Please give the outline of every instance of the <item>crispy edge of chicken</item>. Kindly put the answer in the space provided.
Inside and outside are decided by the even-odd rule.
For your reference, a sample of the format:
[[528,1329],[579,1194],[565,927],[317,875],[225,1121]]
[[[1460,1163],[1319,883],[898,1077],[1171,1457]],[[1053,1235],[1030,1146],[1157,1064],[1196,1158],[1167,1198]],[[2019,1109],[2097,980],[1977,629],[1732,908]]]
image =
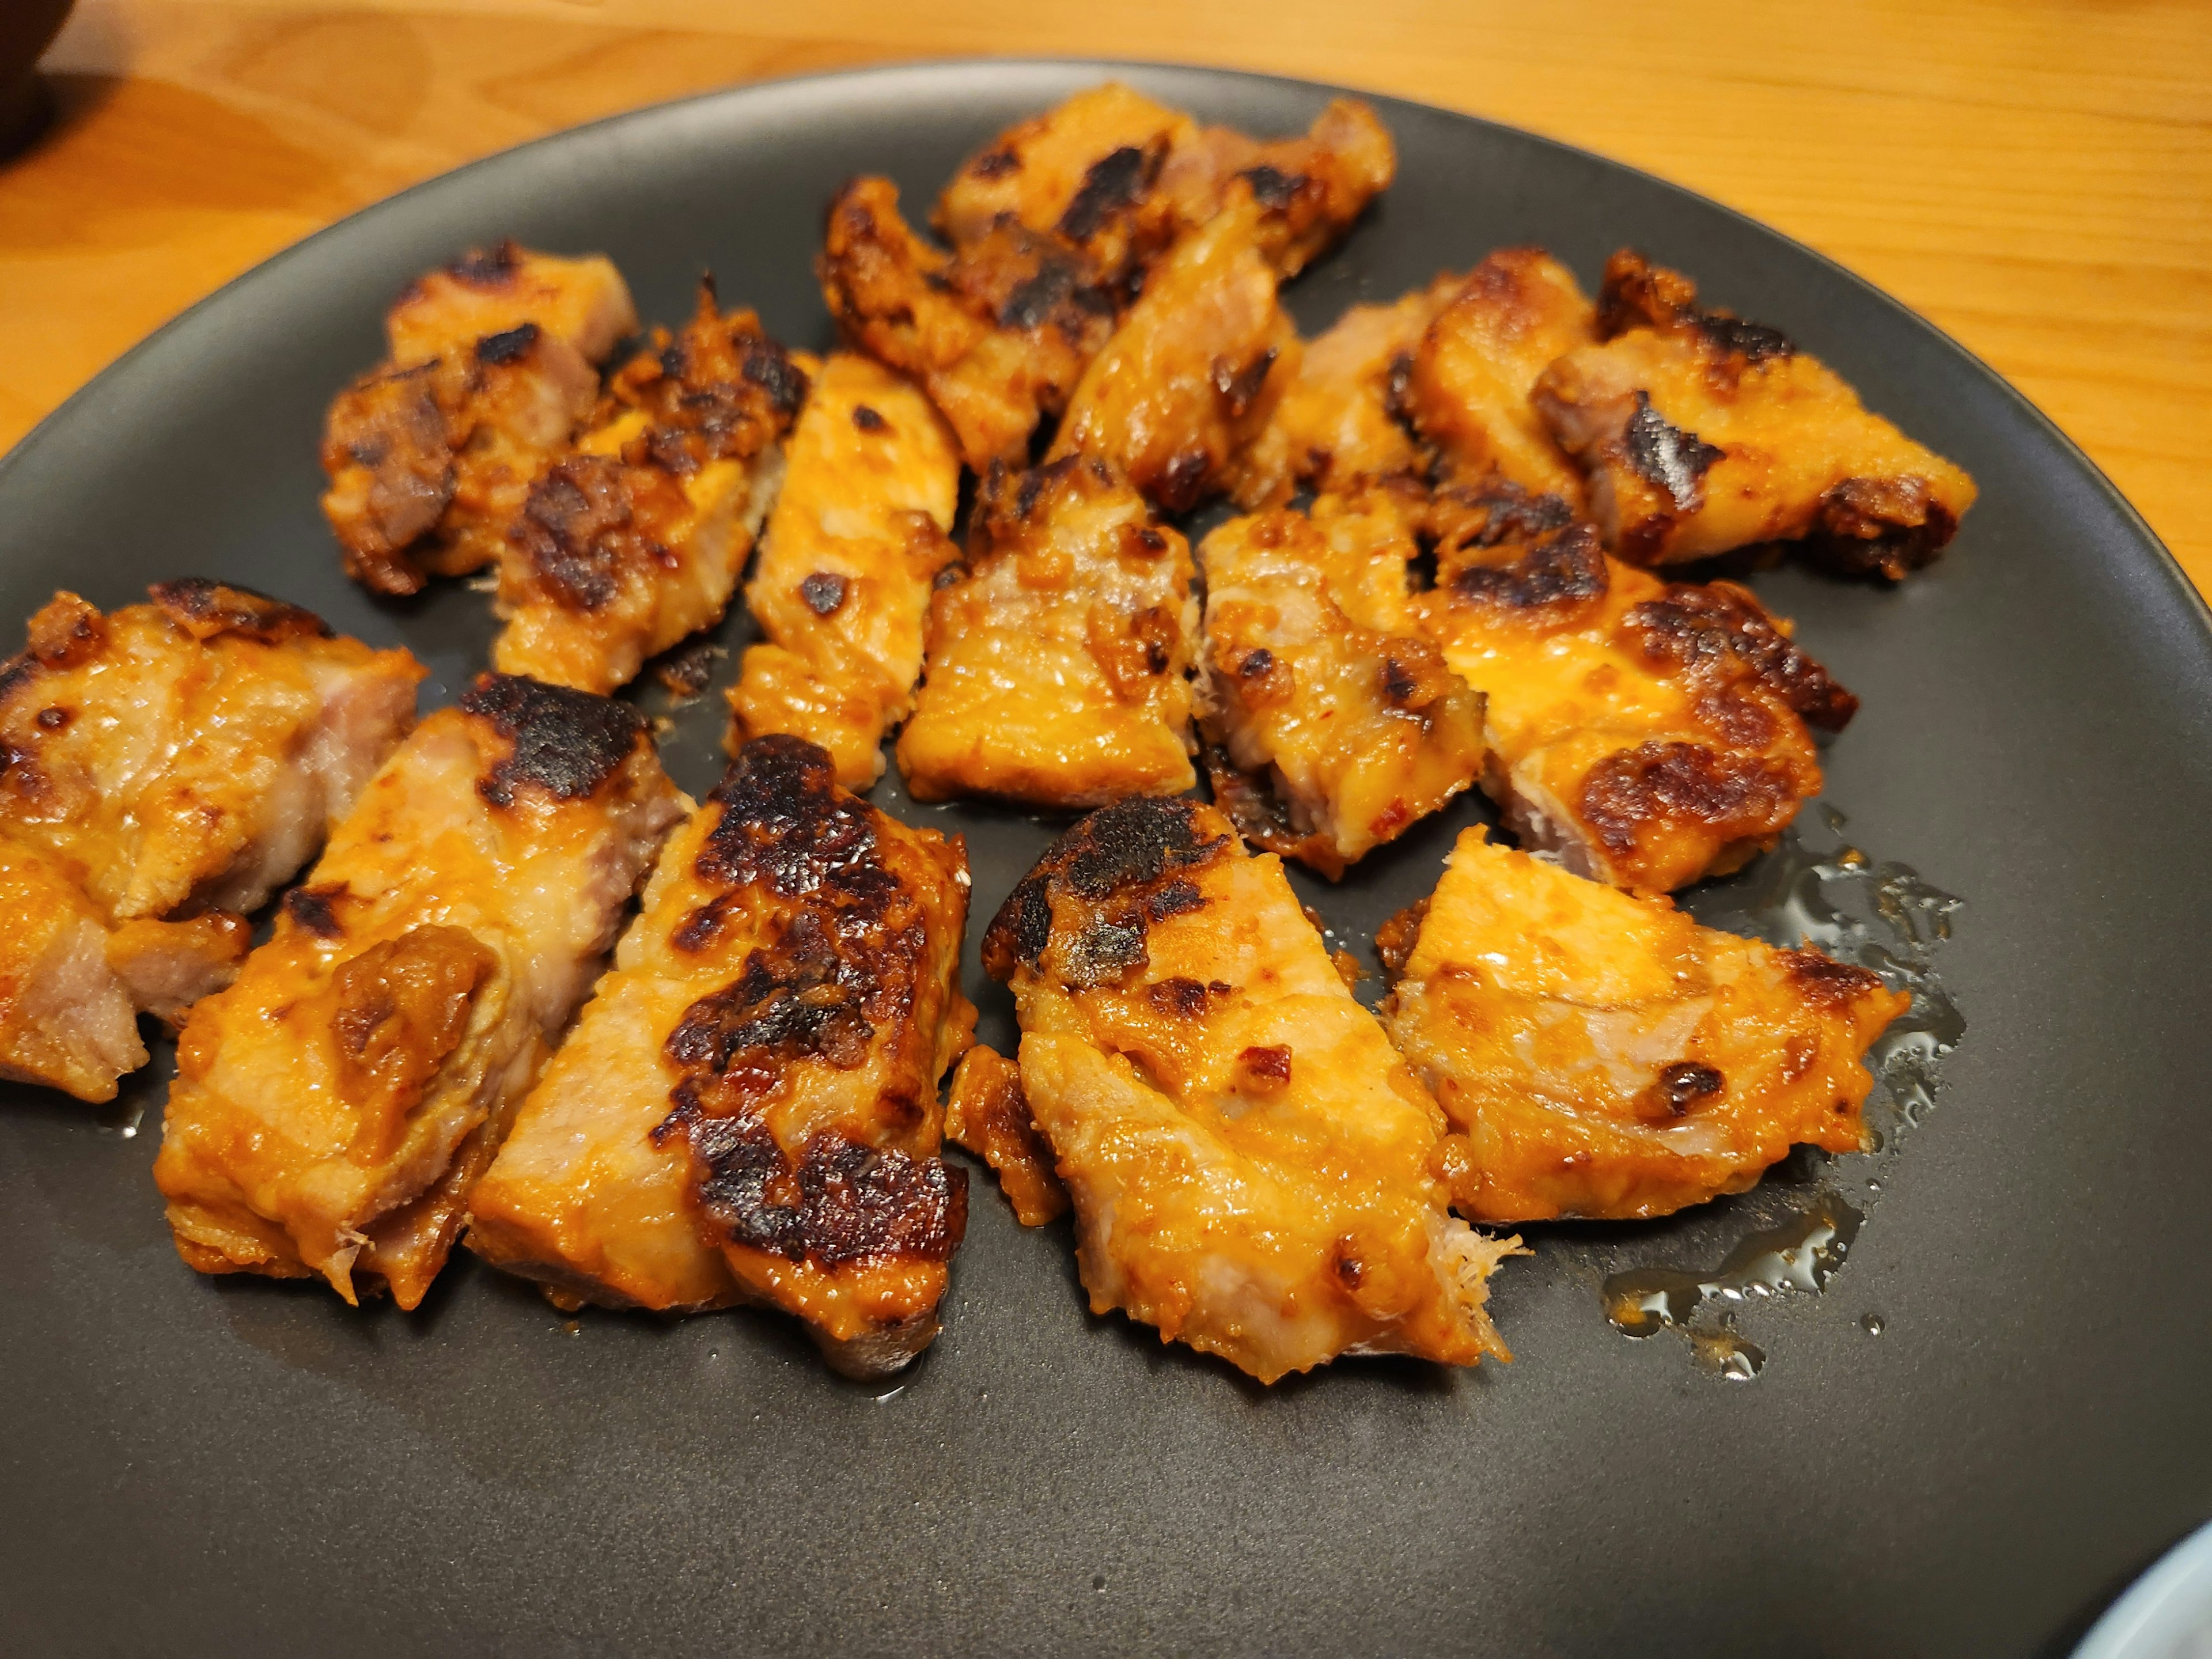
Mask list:
[[1424,598],[1427,628],[1456,673],[1486,694],[1486,787],[1523,845],[1556,854],[1577,873],[1650,896],[1737,868],[1771,844],[1821,783],[1820,763],[1808,725],[1840,731],[1858,702],[1790,639],[1790,624],[1770,615],[1750,592],[1733,583],[1668,584],[1607,556],[1594,529],[1557,497],[1536,496],[1496,478],[1439,491],[1425,509],[1437,560],[1436,587]]
[[932,802],[969,794],[1060,809],[1097,806],[1131,794],[1176,794],[1193,787],[1190,681],[1198,611],[1188,544],[1175,529],[1156,525],[1143,499],[1106,460],[1073,455],[1029,472],[993,467],[977,492],[965,565],[950,569],[932,599],[925,677],[896,750],[912,798]]
[[925,632],[933,581],[959,555],[948,533],[956,510],[961,462],[952,435],[924,394],[910,382],[863,356],[837,352],[824,361],[787,443],[785,479],[768,524],[746,598],[765,639],[744,652],[738,682],[726,695],[733,714],[725,745],[732,755],[750,738],[782,732],[815,742],[833,755],[841,786],[866,789],[883,774],[882,738],[908,714],[924,659]]
[[1715,556],[1757,542],[1803,539],[1818,556],[1847,571],[1897,579],[1933,560],[1948,543],[1978,493],[1970,475],[1864,407],[1853,387],[1778,330],[1700,306],[1691,279],[1623,249],[1608,262],[1599,309],[1601,340],[1565,354],[1537,382],[1534,402],[1561,443],[1589,472],[1591,507],[1613,551],[1635,564],[1667,564]]
[[862,177],[846,185],[830,204],[818,271],[824,299],[844,340],[921,384],[957,436],[965,461],[981,474],[994,461],[1019,465],[1041,419],[1061,412],[1091,359],[1108,339],[1118,312],[1118,296],[1085,252],[1055,234],[1004,219],[951,254],[936,248],[908,227],[899,211],[897,186],[882,177]]
[[1387,1031],[1432,1090],[1457,1132],[1450,1175],[1455,1206],[1472,1219],[1497,1225],[1556,1218],[1644,1219],[1749,1188],[1797,1143],[1841,1153],[1862,1149],[1863,1104],[1874,1082],[1862,1059],[1880,1032],[1911,1003],[1870,972],[1808,949],[1786,950],[1703,927],[1662,899],[1638,899],[1488,842],[1479,825],[1462,833],[1434,894],[1395,925],[1403,969],[1381,1012]]
[[1058,1176],[1051,1147],[1036,1124],[1023,1089],[1018,1064],[986,1046],[977,1045],[963,1056],[954,1073],[946,1104],[945,1137],[988,1164],[1020,1224],[1030,1227],[1042,1226],[1067,1211],[1071,1200]]
[[306,883],[288,893],[271,939],[254,951],[231,987],[198,1004],[184,1027],[155,1171],[181,1258],[198,1271],[323,1278],[349,1303],[379,1279],[404,1309],[418,1305],[459,1233],[468,1188],[488,1165],[538,1067],[590,984],[626,904],[682,806],[636,711],[606,698],[487,673],[453,706],[428,716],[372,780]]
[[1110,459],[1162,511],[1179,514],[1230,485],[1234,459],[1263,430],[1296,372],[1302,343],[1277,297],[1278,274],[1264,255],[1261,234],[1273,213],[1242,183],[1219,213],[1180,240],[1152,272],[1143,292],[1087,368],[1067,407],[1047,459],[1090,453]]
[[1420,434],[1437,449],[1438,470],[1446,479],[1469,480],[1498,473],[1533,493],[1556,495],[1580,507],[1583,485],[1580,475],[1531,400],[1532,391],[1550,365],[1564,354],[1598,339],[1598,313],[1568,270],[1540,248],[1518,247],[1496,251],[1474,265],[1432,317],[1413,351],[1403,383],[1401,406]]
[[337,396],[327,415],[321,457],[330,483],[322,502],[351,577],[378,592],[401,596],[420,591],[432,574],[464,574],[498,558],[506,529],[539,469],[562,450],[599,393],[595,365],[638,325],[635,307],[618,270],[602,256],[567,259],[506,243],[473,252],[417,280],[387,313],[388,358]]
[[629,682],[647,659],[720,620],[783,477],[783,440],[805,398],[808,375],[745,309],[720,313],[711,282],[706,282],[693,320],[673,339],[662,330],[614,376],[592,424],[577,440],[574,453],[553,464],[534,481],[501,550],[496,611],[506,624],[493,649],[499,671],[605,694]]
[[[1231,520],[1207,534],[1200,554],[1206,577],[1203,727],[1214,795],[1247,839],[1339,880],[1349,866],[1438,809],[1476,780],[1484,764],[1483,698],[1448,666],[1439,649],[1412,626],[1377,629],[1358,618],[1373,569],[1389,556],[1338,550],[1322,526],[1288,508]],[[1401,584],[1415,545],[1408,533],[1398,558]]]
[[1349,1352],[1401,1352],[1458,1365],[1507,1355],[1483,1309],[1486,1276],[1517,1242],[1482,1237],[1449,1214],[1443,1185],[1431,1163],[1445,1127],[1441,1112],[1344,984],[1273,856],[1247,856],[1231,824],[1215,810],[1185,799],[1136,798],[1097,811],[1062,836],[1016,888],[986,933],[984,965],[1013,988],[1021,1024],[1020,1079],[1036,1127],[1049,1144],[1076,1212],[1079,1267],[1096,1313],[1116,1308],[1267,1382]]
[[971,1036],[975,1014],[957,988],[969,884],[962,844],[898,823],[836,787],[828,755],[799,739],[775,735],[747,745],[712,796],[670,842],[611,972],[523,1107],[514,1130],[471,1200],[471,1249],[568,1299],[683,1311],[749,1300],[799,1315],[836,1370],[863,1376],[898,1369],[930,1341],[965,1216],[965,1174],[943,1164],[938,1080]]

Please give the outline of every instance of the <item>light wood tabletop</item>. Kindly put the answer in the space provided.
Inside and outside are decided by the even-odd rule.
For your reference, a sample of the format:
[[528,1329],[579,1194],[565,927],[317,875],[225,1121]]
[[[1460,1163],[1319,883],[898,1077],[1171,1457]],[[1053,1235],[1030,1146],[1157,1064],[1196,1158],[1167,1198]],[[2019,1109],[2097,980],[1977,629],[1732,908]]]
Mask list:
[[991,53],[1102,55],[1251,67],[1394,93],[1516,124],[1635,164],[1718,198],[1814,246],[1923,313],[2008,376],[2103,466],[2208,592],[2212,583],[2212,5],[2192,0],[1895,0],[1810,7],[1769,0],[1679,0],[1664,6],[1486,0],[817,0],[790,6],[703,0],[84,0],[48,58],[61,116],[38,146],[0,167],[0,448],[10,443],[137,338],[228,278],[354,208],[474,157],[596,116],[720,85],[891,58]]

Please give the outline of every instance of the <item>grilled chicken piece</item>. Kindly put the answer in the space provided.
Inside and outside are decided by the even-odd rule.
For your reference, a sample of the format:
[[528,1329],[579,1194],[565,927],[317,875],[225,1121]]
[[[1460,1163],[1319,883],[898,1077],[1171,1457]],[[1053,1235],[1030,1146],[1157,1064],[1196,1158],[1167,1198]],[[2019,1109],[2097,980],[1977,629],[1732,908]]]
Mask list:
[[636,711],[607,699],[520,678],[485,674],[453,706],[428,715],[369,782],[305,884],[288,893],[271,939],[251,955],[234,984],[196,1006],[183,1031],[155,1172],[181,1257],[199,1272],[322,1277],[349,1303],[380,1279],[404,1309],[418,1304],[458,1235],[468,1190],[495,1154],[514,1111],[597,971],[623,912],[681,806]]
[[1777,330],[1699,307],[1690,279],[1624,250],[1608,262],[1601,305],[1601,343],[1575,349],[1542,374],[1534,401],[1559,441],[1589,471],[1591,506],[1613,550],[1629,562],[1650,566],[1698,559],[1762,541],[1803,539],[1842,568],[1897,578],[1930,562],[1948,542],[1977,492],[1969,475],[1863,408],[1852,387]]
[[747,744],[708,803],[670,842],[610,974],[520,1113],[514,1132],[471,1200],[471,1248],[502,1267],[541,1280],[560,1297],[680,1311],[749,1301],[781,1308],[802,1318],[835,1368],[857,1376],[896,1370],[929,1343],[966,1213],[966,1174],[940,1158],[939,1079],[971,1039],[975,1014],[957,988],[969,878],[961,842],[904,826],[836,787],[827,753],[797,738],[775,735]]
[[1554,359],[1597,338],[1596,313],[1570,271],[1539,248],[1514,248],[1493,252],[1474,267],[1428,325],[1413,356],[1402,397],[1405,410],[1422,434],[1438,451],[1439,470],[1446,478],[1472,481],[1496,472],[1534,494],[1553,493],[1579,507],[1583,482],[1531,402],[1531,390]]
[[1018,1222],[1026,1226],[1043,1225],[1067,1210],[1070,1200],[1055,1171],[1052,1150],[1035,1125],[1017,1065],[989,1048],[978,1045],[963,1056],[954,1076],[945,1110],[945,1137],[986,1162],[994,1170]]
[[978,241],[1006,218],[1037,232],[1049,230],[1083,248],[1110,279],[1138,272],[1177,234],[1198,228],[1221,210],[1239,177],[1275,212],[1267,226],[1267,255],[1287,279],[1337,239],[1395,177],[1395,145],[1370,106],[1355,99],[1334,100],[1303,137],[1261,142],[1224,127],[1204,127],[1117,82],[1109,82],[1076,94],[1055,109],[1015,125],[967,163],[939,198],[934,222],[959,247]]
[[1298,368],[1259,437],[1237,461],[1233,495],[1246,508],[1284,505],[1302,483],[1336,493],[1355,488],[1361,481],[1424,472],[1426,460],[1407,423],[1405,405],[1414,354],[1438,312],[1459,292],[1460,279],[1449,276],[1391,304],[1353,306],[1327,331],[1305,344]]
[[920,381],[952,428],[967,463],[980,473],[995,461],[1021,465],[1040,417],[1058,413],[1113,327],[1116,299],[1098,268],[1081,249],[1050,230],[1032,230],[1009,218],[949,256],[909,229],[899,213],[896,188],[887,179],[869,176],[848,185],[831,204],[820,272],[826,302],[847,341]]
[[967,566],[932,599],[927,676],[896,750],[911,795],[922,801],[976,794],[1053,808],[1095,807],[1132,794],[1176,794],[1192,787],[1189,668],[1197,617],[1188,545],[1175,530],[1154,526],[1143,500],[1104,459],[1071,456],[1026,474],[994,468],[984,479],[972,517]]
[[1399,594],[1370,598],[1379,561],[1357,534],[1340,549],[1325,528],[1295,511],[1279,509],[1229,521],[1206,536],[1200,555],[1206,578],[1204,728],[1214,794],[1248,839],[1337,878],[1349,865],[1443,805],[1474,781],[1483,766],[1482,698],[1448,667],[1440,651],[1412,627],[1404,556],[1396,564]]
[[1382,1012],[1390,1037],[1430,1085],[1466,1143],[1448,1153],[1454,1206],[1478,1223],[1508,1224],[1566,1217],[1609,1220],[1648,1218],[1750,1187],[1796,1143],[1841,1153],[1862,1149],[1862,1109],[1873,1082],[1861,1056],[1910,1000],[1869,972],[1808,949],[1783,950],[1700,926],[1664,900],[1638,900],[1486,842],[1479,826],[1463,833],[1433,896],[1380,936],[1403,970]]
[[739,682],[728,694],[733,717],[726,747],[734,754],[749,738],[777,732],[805,737],[833,755],[841,786],[865,789],[883,774],[882,737],[907,714],[923,660],[924,633],[933,580],[959,555],[947,535],[956,508],[961,462],[951,434],[920,390],[863,356],[839,353],[824,362],[787,445],[786,475],[746,595],[767,641],[746,650]]
[[322,505],[343,549],[348,574],[380,593],[417,592],[431,574],[460,574],[494,562],[532,480],[590,411],[599,388],[594,367],[638,321],[622,276],[605,258],[565,259],[526,250],[509,241],[421,278],[387,315],[388,360],[341,394],[329,410],[321,457],[331,483]]
[[1273,856],[1248,857],[1221,814],[1189,800],[1136,798],[1094,812],[1060,839],[1010,896],[983,942],[986,968],[1012,986],[1021,1024],[1020,1080],[1036,1129],[1049,1145],[1076,1211],[1079,1266],[1096,1312],[1118,1307],[1173,1339],[1221,1356],[1266,1382],[1348,1352],[1400,1352],[1460,1365],[1506,1354],[1483,1309],[1487,1275],[1514,1243],[1482,1237],[1448,1214],[1446,1190],[1430,1164],[1445,1127],[1442,1114],[1344,984]]
[[[1736,868],[1773,843],[1822,780],[1808,725],[1840,731],[1858,702],[1790,640],[1789,625],[1770,616],[1749,592],[1730,582],[1669,585],[1606,556],[1593,528],[1556,496],[1531,496],[1504,480],[1439,491],[1427,512],[1437,557],[1436,588],[1425,597],[1430,632],[1455,672],[1486,694],[1486,787],[1525,846],[1556,852],[1575,872],[1648,896]],[[1376,557],[1401,568],[1407,544],[1382,536]],[[1364,521],[1388,528],[1389,514],[1377,511]]]
[[134,1019],[142,1010],[175,1023],[192,1000],[227,981],[246,949],[243,920],[306,861],[410,725],[422,666],[404,650],[380,652],[331,634],[312,613],[246,590],[188,578],[154,586],[150,602],[103,615],[76,594],[60,593],[31,621],[27,651],[0,666],[0,1075],[60,1087],[87,1100],[112,1099],[118,1076],[146,1062]]
[[1149,276],[1143,293],[1083,374],[1054,440],[1050,459],[1083,452],[1109,459],[1164,512],[1182,513],[1226,485],[1230,462],[1267,426],[1276,403],[1296,374],[1300,341],[1277,300],[1277,274],[1261,250],[1261,228],[1276,216],[1240,181],[1224,210],[1177,244]]
[[763,331],[753,311],[719,313],[711,283],[702,283],[696,315],[677,339],[659,330],[649,345],[614,376],[592,424],[576,441],[576,453],[551,465],[533,484],[501,556],[497,611],[507,623],[493,652],[499,671],[605,694],[629,682],[648,658],[721,618],[782,476],[782,441],[807,392],[805,371]]

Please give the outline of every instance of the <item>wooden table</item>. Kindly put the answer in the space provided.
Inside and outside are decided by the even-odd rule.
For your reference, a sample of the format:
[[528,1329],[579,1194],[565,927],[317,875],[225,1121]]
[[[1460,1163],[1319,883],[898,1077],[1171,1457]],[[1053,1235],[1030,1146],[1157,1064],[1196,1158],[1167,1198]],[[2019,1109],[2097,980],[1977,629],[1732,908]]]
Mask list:
[[226,279],[356,206],[477,155],[607,112],[724,84],[893,58],[983,53],[1120,55],[1250,67],[1373,88],[1515,123],[1634,163],[1717,198],[1811,243],[1916,307],[2008,375],[2107,470],[2208,592],[2212,583],[2212,6],[2201,0],[1887,0],[1815,7],[1763,0],[1674,0],[1662,6],[1481,0],[85,0],[50,56],[63,117],[37,149],[0,168],[0,447],[5,447],[131,343]]

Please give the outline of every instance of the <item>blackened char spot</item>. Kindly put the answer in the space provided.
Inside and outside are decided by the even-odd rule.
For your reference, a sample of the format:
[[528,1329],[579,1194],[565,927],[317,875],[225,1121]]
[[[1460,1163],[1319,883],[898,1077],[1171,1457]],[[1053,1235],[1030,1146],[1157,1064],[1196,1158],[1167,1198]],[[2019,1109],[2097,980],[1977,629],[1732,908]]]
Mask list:
[[709,797],[721,811],[695,863],[700,878],[726,887],[762,883],[785,897],[801,896],[827,888],[852,900],[885,903],[897,884],[876,857],[877,836],[868,806],[836,787],[834,763],[823,749],[789,734],[770,734],[747,742]]
[[785,1154],[765,1123],[757,1117],[700,1117],[689,1126],[692,1149],[705,1170],[697,1190],[702,1211],[734,1243],[828,1270],[874,1257],[945,1261],[965,1236],[967,1174],[937,1158],[918,1159],[899,1151],[873,1149],[830,1131],[806,1140],[795,1163]]
[[978,155],[969,163],[969,171],[972,176],[982,179],[995,179],[1020,170],[1022,163],[1019,155],[1008,149],[996,149]]
[[995,916],[982,942],[986,969],[1000,980],[1010,977],[1018,962],[1036,966],[1049,942],[1052,927],[1051,894],[1057,890],[1094,902],[1121,890],[1149,889],[1181,872],[1205,865],[1230,845],[1229,836],[1205,835],[1197,823],[1198,805],[1189,800],[1135,797],[1096,811],[1065,833],[1015,888]]
[[75,719],[75,711],[63,706],[56,705],[40,709],[35,718],[35,722],[40,730],[47,732],[59,731],[66,727]]
[[1836,960],[1818,951],[1802,948],[1781,951],[1779,956],[1792,981],[1809,1001],[1838,1011],[1882,987],[1882,981],[1871,970]]
[[341,938],[344,930],[335,912],[333,901],[348,891],[344,883],[293,889],[285,895],[283,907],[296,926],[325,939]]
[[1694,317],[1697,328],[1720,351],[1742,357],[1752,363],[1792,356],[1797,349],[1793,341],[1779,329],[1740,319],[1726,313],[1700,312]]
[[611,698],[517,676],[485,672],[458,700],[462,712],[488,722],[511,748],[477,784],[481,795],[496,807],[512,806],[518,788],[528,785],[562,801],[587,799],[622,767],[645,734],[645,720],[636,709]]
[[1212,381],[1231,419],[1240,419],[1249,411],[1260,393],[1279,354],[1277,349],[1271,346],[1239,369],[1219,359],[1212,366]]
[[227,633],[251,637],[265,643],[276,643],[289,638],[327,638],[333,632],[324,620],[309,611],[247,587],[193,576],[154,585],[148,592],[156,606],[193,636],[203,640]]
[[1091,238],[1110,216],[1139,201],[1150,181],[1147,153],[1137,146],[1123,146],[1093,163],[1085,173],[1084,181],[1062,216],[1056,228],[1073,241],[1081,242]]
[[750,953],[736,981],[693,1002],[663,1045],[668,1059],[684,1073],[710,1072],[741,1093],[772,1089],[789,1063],[803,1058],[817,1058],[842,1071],[863,1063],[876,1028],[866,1012],[866,1001],[878,988],[874,976],[850,950],[842,951],[833,927],[817,909],[802,909],[775,943]]
[[491,288],[504,285],[519,268],[523,257],[523,249],[510,238],[489,249],[471,250],[447,267],[450,275],[460,282],[479,288]]
[[589,612],[607,605],[621,590],[623,555],[644,539],[636,533],[629,482],[621,462],[612,457],[579,454],[558,462],[531,486],[520,521],[509,532],[546,592],[565,609]]
[[809,574],[800,583],[800,595],[809,609],[817,617],[826,618],[841,608],[848,595],[848,584],[845,576],[836,573],[817,571]]
[[1158,505],[1171,514],[1185,512],[1195,506],[1204,492],[1212,470],[1212,457],[1202,447],[1182,451],[1170,459],[1155,482],[1152,492]]
[[1146,898],[1145,913],[1152,921],[1157,923],[1175,915],[1192,912],[1203,908],[1206,902],[1197,885],[1186,879],[1178,878],[1164,884]]
[[1245,170],[1238,175],[1247,181],[1256,201],[1263,207],[1279,210],[1287,207],[1294,201],[1305,183],[1304,176],[1297,174],[1287,174],[1270,165],[1261,164]]
[[1699,744],[1652,741],[1608,757],[1586,775],[1580,797],[1581,815],[1611,855],[1623,860],[1636,854],[1645,830],[1656,828],[1705,830],[1719,845],[1772,834],[1789,820],[1799,802],[1794,773],[1782,763],[1755,755],[1722,754]]
[[1682,1116],[1700,1101],[1720,1092],[1725,1085],[1722,1073],[1712,1067],[1698,1062],[1683,1061],[1668,1065],[1661,1071],[1657,1084],[1670,1115]]
[[1066,980],[1073,988],[1081,989],[1118,980],[1148,963],[1143,927],[1103,921],[1093,923],[1076,937],[1066,951]]
[[1453,590],[1469,600],[1522,609],[1577,603],[1604,595],[1610,580],[1595,528],[1587,524],[1576,524],[1546,536],[1510,564],[1497,567],[1471,566],[1453,577]]
[[1678,511],[1692,511],[1702,503],[1701,476],[1723,456],[1723,451],[1699,440],[1695,434],[1674,427],[1652,406],[1648,393],[1640,389],[1636,393],[1637,406],[1626,428],[1623,441],[1626,459],[1632,470],[1649,482],[1666,490]]
[[509,330],[480,337],[475,344],[475,354],[479,363],[495,366],[508,364],[526,356],[540,337],[542,331],[535,322],[525,322]]
[[764,390],[779,412],[787,416],[796,414],[804,400],[809,386],[807,376],[777,343],[760,335],[750,335],[744,340],[741,373],[746,381]]
[[1631,608],[1623,624],[1639,641],[1646,657],[1693,672],[1708,671],[1732,660],[1741,665],[1811,725],[1830,731],[1842,730],[1856,712],[1859,699],[1833,679],[1821,665],[1794,644],[1749,592],[1727,581],[1706,584],[1672,584],[1657,598]]
[[1073,264],[1066,258],[1048,252],[1041,257],[1036,272],[1014,286],[1000,308],[997,320],[1002,328],[1025,331],[1043,326],[1057,307],[1070,298],[1078,285],[1079,271]]
[[854,424],[860,431],[878,432],[886,429],[889,423],[878,410],[866,404],[855,404],[850,415]]

